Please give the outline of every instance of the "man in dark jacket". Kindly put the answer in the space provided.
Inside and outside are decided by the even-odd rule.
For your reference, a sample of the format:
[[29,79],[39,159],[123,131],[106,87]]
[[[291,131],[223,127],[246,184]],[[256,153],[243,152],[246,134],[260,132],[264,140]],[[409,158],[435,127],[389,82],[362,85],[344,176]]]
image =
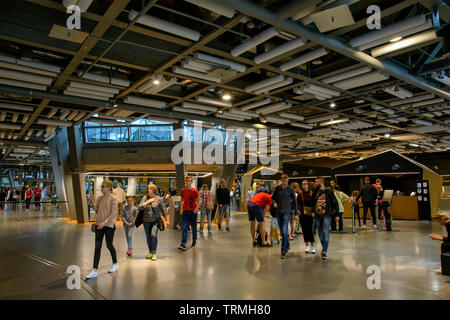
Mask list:
[[316,188],[313,194],[313,203],[315,224],[318,231],[319,236],[322,246],[322,251],[321,253],[322,259],[326,260],[328,258],[327,254],[329,243],[329,239],[330,225],[332,218],[339,222],[339,206],[333,190],[330,188],[325,188],[324,179],[321,177],[317,177],[315,181]]
[[294,212],[298,212],[298,206],[296,198],[295,192],[288,184],[289,179],[287,175],[283,174],[280,180],[281,184],[276,187],[272,196],[272,200],[274,208],[276,208],[276,215],[282,238],[281,255],[281,259],[286,259],[286,254],[290,247],[289,244],[289,239],[288,230],[291,212],[295,210]]
[[[445,227],[446,227],[447,235],[446,237],[439,235],[438,235],[434,233],[428,234],[431,239],[434,240],[442,241],[441,246],[441,254],[450,252],[450,219],[448,215],[441,213],[432,218],[439,220],[440,224]],[[439,274],[443,273],[442,272],[442,267],[440,269],[434,270]],[[441,261],[441,265],[442,265],[442,261]],[[442,260],[442,254],[441,257]]]
[[365,176],[364,181],[364,185],[360,189],[356,201],[357,202],[361,196],[362,197],[363,211],[363,227],[366,228],[366,218],[368,209],[370,208],[372,219],[374,229],[377,229],[377,224],[375,208],[376,200],[377,202],[378,193],[376,189],[370,182],[370,177]]
[[227,189],[227,184],[226,180],[222,178],[219,183],[220,187],[217,189],[216,194],[217,203],[219,208],[219,213],[218,226],[219,230],[223,230],[221,228],[223,217],[225,217],[226,221],[226,230],[230,232],[230,192],[228,188]]

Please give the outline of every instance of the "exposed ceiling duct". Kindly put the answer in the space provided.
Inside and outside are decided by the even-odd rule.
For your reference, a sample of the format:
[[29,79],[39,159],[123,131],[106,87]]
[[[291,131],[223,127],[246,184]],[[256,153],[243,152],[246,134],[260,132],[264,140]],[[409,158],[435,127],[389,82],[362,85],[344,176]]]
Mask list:
[[410,47],[436,39],[438,38],[434,30],[429,30],[393,43],[391,43],[375,48],[371,50],[371,55],[374,57],[382,56],[393,52],[401,50],[405,48]]
[[280,70],[282,71],[286,71],[293,68],[301,65],[314,60],[327,54],[328,53],[326,49],[322,47],[321,48],[311,51],[296,58],[280,65]]
[[259,64],[288,52],[302,46],[307,42],[300,38],[297,38],[283,44],[261,54],[260,54],[254,58],[254,63]]
[[402,88],[398,86],[394,86],[387,88],[386,88],[382,90],[393,95],[399,98],[403,99],[407,98],[411,98],[413,95],[413,93],[412,92]]
[[266,41],[279,34],[279,33],[274,27],[270,27],[259,34],[241,44],[234,48],[230,52],[233,57],[236,57],[249,50]]
[[336,75],[325,78],[321,80],[322,82],[327,83],[327,84],[354,77],[363,74],[370,72],[373,68],[369,66],[366,66],[358,68],[352,70],[341,73],[339,73]]
[[369,73],[364,74],[344,80],[343,80],[333,83],[333,85],[342,89],[346,90],[374,83],[382,81],[389,79],[389,75],[383,73],[378,71],[374,71]]
[[198,52],[194,54],[194,58],[218,65],[222,67],[224,67],[229,68],[238,72],[245,72],[247,68],[245,65],[235,62],[223,59],[203,53]]
[[268,98],[266,99],[249,104],[244,106],[240,108],[242,111],[246,111],[254,108],[268,104],[271,102],[271,99]]
[[166,107],[166,102],[158,100],[151,99],[138,97],[134,96],[128,96],[124,98],[124,102],[126,103],[133,104],[150,107],[162,109]]
[[285,80],[285,78],[283,75],[279,75],[279,76],[268,78],[259,82],[257,82],[244,88],[245,91],[249,92],[253,92],[260,89],[267,87]]
[[271,105],[261,107],[255,110],[258,113],[263,114],[267,114],[283,110],[291,108],[293,106],[289,103],[283,102],[279,102]]
[[225,101],[217,99],[215,99],[203,96],[197,96],[195,99],[196,101],[208,104],[225,107],[231,107],[232,105],[233,104],[229,101]]
[[209,81],[218,83],[221,82],[221,79],[216,77],[210,76],[204,73],[195,71],[177,66],[174,66],[172,69],[174,73],[175,73],[191,77]]
[[[195,41],[198,41],[200,37],[200,33],[198,31],[184,27],[156,17],[148,15],[142,15],[137,21],[138,23],[169,33],[185,38]],[[129,14],[129,20],[131,21],[135,19],[139,14],[139,12],[135,10],[131,10]]]
[[184,102],[182,105],[183,108],[201,110],[211,112],[216,112],[217,110],[217,108],[215,107],[203,105],[195,103],[188,102]]
[[186,1],[206,9],[214,12],[220,15],[222,15],[228,18],[232,18],[235,14],[235,10],[227,6],[221,4],[214,1],[206,0],[186,0]]

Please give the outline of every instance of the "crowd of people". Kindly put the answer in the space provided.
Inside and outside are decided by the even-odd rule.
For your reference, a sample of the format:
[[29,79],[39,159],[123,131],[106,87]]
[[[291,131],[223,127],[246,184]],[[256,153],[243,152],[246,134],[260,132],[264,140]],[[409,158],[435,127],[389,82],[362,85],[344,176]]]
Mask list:
[[[354,190],[350,196],[346,195],[332,179],[327,187],[323,178],[319,177],[313,181],[303,180],[300,185],[295,182],[289,185],[289,177],[284,174],[272,190],[259,186],[249,195],[247,207],[251,238],[253,246],[271,247],[275,245],[280,245],[282,259],[286,259],[290,248],[290,242],[302,233],[305,246],[305,254],[316,254],[316,236],[321,245],[321,258],[327,260],[330,241],[330,232],[343,232],[343,222],[344,204],[347,202],[351,204],[361,226],[359,207],[363,206],[363,223],[365,228],[367,213],[370,209],[374,228],[377,229],[377,217],[386,219],[386,231],[392,231],[392,219],[388,209],[390,201],[384,197],[381,180],[377,179],[375,184],[370,184],[370,177],[365,177],[364,184],[359,191]],[[113,190],[113,182],[105,179],[102,184],[102,195],[95,201],[91,198],[97,217],[93,230],[95,234],[95,246],[93,268],[87,279],[98,277],[98,268],[103,238],[111,255],[113,264],[109,272],[118,271],[117,254],[113,244],[117,215],[122,221],[128,247],[126,254],[130,257],[133,253],[133,231],[142,224],[146,236],[148,251],[147,260],[156,260],[158,233],[169,226],[166,204],[157,186],[153,184],[148,184],[147,193],[135,207],[135,196],[126,196],[119,182]],[[205,219],[209,233],[212,229],[212,215],[214,208],[217,208],[215,218],[219,230],[222,230],[222,223],[225,218],[226,231],[230,233],[230,193],[225,179],[221,179],[215,194],[204,184],[199,191],[193,187],[193,179],[188,175],[185,180],[185,187],[181,191],[180,214],[182,221],[181,243],[178,247],[178,251],[186,251],[190,230],[192,235],[191,249],[196,246],[198,234],[197,228],[198,216],[200,212],[200,232],[204,231]],[[442,252],[448,252],[448,237],[430,234],[431,239],[444,241]],[[265,217],[270,218],[270,231],[266,230]],[[449,227],[448,218],[445,222]]]
[[43,188],[38,184],[31,186],[27,184],[21,190],[19,187],[11,188],[13,187],[1,188],[0,191],[0,211],[18,210],[20,203],[24,204],[27,213],[33,205],[38,211],[41,207],[41,202],[49,201],[51,194],[47,185]]

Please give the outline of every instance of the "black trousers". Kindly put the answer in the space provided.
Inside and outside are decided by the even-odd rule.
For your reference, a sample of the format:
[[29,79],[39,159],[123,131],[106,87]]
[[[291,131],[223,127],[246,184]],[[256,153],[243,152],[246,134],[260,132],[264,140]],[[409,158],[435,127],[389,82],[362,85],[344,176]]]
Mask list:
[[307,215],[301,214],[299,217],[300,224],[302,229],[304,241],[305,243],[308,242],[314,243],[313,225],[314,219],[311,215]]
[[110,252],[112,259],[113,263],[117,263],[117,260],[116,251],[113,245],[113,241],[115,230],[115,225],[114,228],[107,227],[103,227],[101,230],[96,229],[95,236],[95,250],[93,267],[94,269],[98,269],[98,265],[100,260],[101,250],[104,236],[106,239],[106,243],[107,247]]
[[42,197],[38,196],[35,196],[35,206],[36,208],[40,208],[40,198]]
[[375,226],[377,222],[377,220],[375,208],[375,204],[373,203],[363,203],[363,224],[366,225],[366,222],[367,212],[369,208],[371,212],[372,221]]
[[381,204],[381,209],[383,212],[385,219],[386,227],[387,231],[392,231],[392,215],[388,212],[389,202],[383,201],[382,206]]
[[[339,231],[343,231],[343,212],[339,212],[338,217],[339,217],[339,221],[338,223],[339,227]],[[332,231],[336,231],[336,222],[334,216],[331,221],[331,229]]]
[[354,204],[353,209],[355,213],[355,219],[357,216],[358,220],[359,227],[361,227],[360,211],[360,209],[359,205],[355,205]]

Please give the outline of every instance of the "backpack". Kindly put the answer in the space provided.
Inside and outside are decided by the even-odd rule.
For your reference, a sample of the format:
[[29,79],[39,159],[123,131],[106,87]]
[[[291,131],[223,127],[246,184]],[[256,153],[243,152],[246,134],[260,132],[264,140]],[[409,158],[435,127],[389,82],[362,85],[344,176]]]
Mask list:
[[[262,237],[260,232],[260,228],[259,224],[258,224],[256,232],[256,241],[258,246],[262,246],[263,244]],[[267,233],[266,231],[265,238],[265,242],[267,242]]]
[[320,196],[318,196],[315,208],[314,209],[315,214],[321,215],[325,215],[327,213],[326,206],[327,208],[326,199],[326,195],[324,191]]

